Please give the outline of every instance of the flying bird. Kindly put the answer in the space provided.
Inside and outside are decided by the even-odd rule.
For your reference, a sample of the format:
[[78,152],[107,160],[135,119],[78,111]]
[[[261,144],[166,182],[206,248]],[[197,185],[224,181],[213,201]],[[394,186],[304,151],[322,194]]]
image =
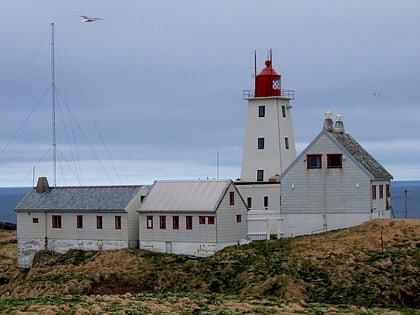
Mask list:
[[380,96],[380,93],[376,92],[375,91],[374,96]]
[[79,16],[82,18],[82,22],[94,22],[100,20],[104,20],[103,18],[95,17],[90,17],[82,15]]

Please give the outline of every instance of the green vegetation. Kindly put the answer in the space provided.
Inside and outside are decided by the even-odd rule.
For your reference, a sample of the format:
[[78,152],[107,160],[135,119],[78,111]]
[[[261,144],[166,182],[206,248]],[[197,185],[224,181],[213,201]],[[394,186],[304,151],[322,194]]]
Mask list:
[[[253,242],[247,245],[227,248],[208,258],[195,258],[179,255],[170,255],[132,249],[99,252],[72,250],[64,254],[48,252],[39,252],[34,261],[34,266],[28,270],[2,266],[2,270],[10,270],[0,275],[0,314],[12,311],[31,311],[34,304],[50,307],[56,314],[76,314],[76,307],[82,307],[92,313],[126,314],[275,314],[281,311],[296,314],[420,314],[420,244],[420,221],[374,220],[357,227],[305,237]],[[0,252],[0,256],[11,257],[10,253]]]

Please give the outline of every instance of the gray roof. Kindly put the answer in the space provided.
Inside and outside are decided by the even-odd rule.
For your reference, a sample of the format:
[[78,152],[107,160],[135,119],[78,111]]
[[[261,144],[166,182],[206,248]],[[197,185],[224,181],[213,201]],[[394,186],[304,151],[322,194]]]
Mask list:
[[31,189],[15,208],[15,211],[64,211],[68,212],[73,211],[124,211],[132,200],[141,190],[143,186],[90,186],[88,187],[51,187],[46,192],[38,193],[35,188]]
[[216,211],[221,200],[232,182],[231,180],[169,180],[167,181],[155,181],[150,192],[144,201],[139,212],[211,212]]
[[331,135],[341,146],[364,167],[367,171],[373,175],[375,179],[384,179],[389,180],[393,178],[391,174],[375,159],[350,135],[345,133],[330,132],[324,131],[327,134]]

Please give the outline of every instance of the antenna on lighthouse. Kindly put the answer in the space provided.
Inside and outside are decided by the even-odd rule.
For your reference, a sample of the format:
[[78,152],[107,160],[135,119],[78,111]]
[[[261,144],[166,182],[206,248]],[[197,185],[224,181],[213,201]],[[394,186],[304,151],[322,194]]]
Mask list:
[[56,166],[57,162],[56,141],[56,109],[55,98],[56,94],[55,89],[55,70],[54,47],[54,23],[51,23],[51,72],[52,104],[52,137],[53,159],[53,185],[56,186]]

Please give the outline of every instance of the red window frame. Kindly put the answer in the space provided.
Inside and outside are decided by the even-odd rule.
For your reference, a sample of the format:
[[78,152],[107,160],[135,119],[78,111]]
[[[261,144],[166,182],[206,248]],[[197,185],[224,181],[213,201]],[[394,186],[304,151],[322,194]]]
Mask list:
[[229,193],[229,205],[234,205],[235,203],[235,193],[236,192],[232,191],[230,192]]
[[96,223],[97,229],[103,229],[103,217],[101,216],[96,216]]
[[237,223],[241,223],[242,221],[242,215],[236,215],[236,221]]
[[213,216],[209,216],[208,219],[208,224],[215,224],[215,217]]
[[166,216],[159,216],[160,229],[166,229]]
[[174,230],[178,230],[179,228],[179,216],[173,216],[172,219],[172,225]]
[[343,165],[342,154],[327,154],[327,168],[342,168]]
[[36,224],[39,223],[39,218],[38,217],[34,217],[33,219],[32,217],[32,223]]
[[[306,158],[307,164],[307,169],[321,169],[322,167],[322,154],[307,154]],[[316,161],[319,162],[315,164],[312,162]]]
[[379,199],[383,199],[384,197],[384,185],[380,184],[382,185],[379,185]]
[[78,229],[82,229],[83,227],[83,216],[81,215],[77,215],[76,220],[76,226]]
[[52,215],[52,228],[62,228],[62,219],[61,215]]
[[204,216],[199,216],[199,224],[205,224],[206,222],[206,217]]
[[193,217],[191,216],[186,216],[186,229],[188,230],[192,230],[193,226]]

